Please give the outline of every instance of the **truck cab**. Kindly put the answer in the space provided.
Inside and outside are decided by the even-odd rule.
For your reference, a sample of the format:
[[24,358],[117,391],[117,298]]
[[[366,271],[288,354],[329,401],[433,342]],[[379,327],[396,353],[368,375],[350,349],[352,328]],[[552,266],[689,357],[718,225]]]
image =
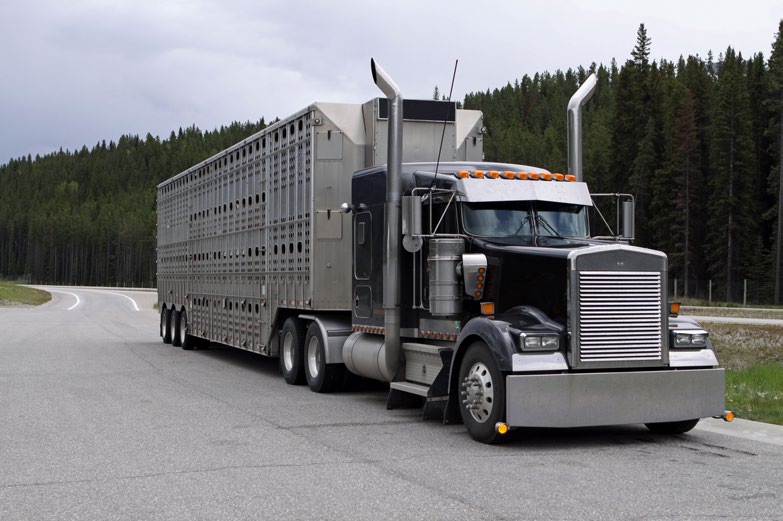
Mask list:
[[[591,237],[587,211],[594,203],[586,185],[568,176],[524,165],[477,162],[442,163],[418,163],[402,165],[402,227],[404,251],[399,257],[401,285],[400,321],[402,361],[399,372],[390,379],[392,392],[422,395],[426,408],[442,406],[445,421],[463,421],[474,438],[487,442],[497,441],[507,427],[568,427],[645,422],[652,430],[687,431],[702,417],[723,414],[723,378],[706,332],[696,324],[671,317],[666,295],[668,269],[665,253],[631,246],[626,241]],[[352,337],[343,353],[348,368],[362,374],[362,361],[355,365],[356,352],[384,334],[383,264],[385,167],[356,172],[352,185],[354,220]]]

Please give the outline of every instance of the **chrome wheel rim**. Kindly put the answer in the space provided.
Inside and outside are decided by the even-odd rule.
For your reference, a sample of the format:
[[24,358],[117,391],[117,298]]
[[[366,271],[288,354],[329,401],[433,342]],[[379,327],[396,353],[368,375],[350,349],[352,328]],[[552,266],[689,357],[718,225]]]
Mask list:
[[289,332],[287,332],[284,337],[283,344],[283,361],[285,369],[288,373],[292,370],[293,366],[293,335]]
[[463,393],[463,403],[465,408],[476,422],[483,423],[488,420],[493,410],[494,396],[494,386],[489,368],[484,364],[480,362],[475,362],[462,383]]
[[179,325],[180,341],[184,340],[186,335],[186,316],[183,312],[180,316]]
[[320,355],[319,342],[316,337],[311,337],[308,343],[307,352],[307,366],[309,375],[313,378],[317,378],[319,371]]

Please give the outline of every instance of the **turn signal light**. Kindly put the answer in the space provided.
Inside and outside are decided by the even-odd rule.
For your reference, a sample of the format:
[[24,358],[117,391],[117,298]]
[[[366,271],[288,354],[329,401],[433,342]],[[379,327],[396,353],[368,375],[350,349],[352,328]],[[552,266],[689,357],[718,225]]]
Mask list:
[[674,302],[670,303],[670,317],[676,317],[679,315],[680,311],[681,304],[678,302]]
[[501,435],[504,435],[508,433],[509,429],[508,425],[507,424],[502,422],[498,422],[495,426],[496,432]]
[[486,315],[493,315],[495,311],[494,304],[493,302],[481,302],[480,305],[481,314]]

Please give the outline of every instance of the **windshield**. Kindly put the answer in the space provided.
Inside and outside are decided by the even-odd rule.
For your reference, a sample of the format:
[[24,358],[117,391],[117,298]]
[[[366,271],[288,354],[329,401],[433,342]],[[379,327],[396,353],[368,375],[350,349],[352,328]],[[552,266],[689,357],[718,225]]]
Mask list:
[[469,203],[463,204],[463,221],[465,230],[468,234],[487,237],[509,237],[516,236],[523,237],[537,235],[543,237],[572,238],[584,238],[588,236],[587,214],[585,206],[554,203],[513,201],[515,202]]

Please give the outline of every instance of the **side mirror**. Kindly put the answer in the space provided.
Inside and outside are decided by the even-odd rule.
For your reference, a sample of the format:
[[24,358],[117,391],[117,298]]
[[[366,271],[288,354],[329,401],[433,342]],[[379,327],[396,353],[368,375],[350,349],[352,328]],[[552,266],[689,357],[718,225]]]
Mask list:
[[422,200],[420,196],[402,196],[402,223],[403,247],[409,252],[413,253],[419,251],[423,244],[423,240],[421,236],[422,216]]
[[622,238],[631,242],[635,237],[635,208],[633,199],[628,201],[623,201],[622,205],[623,209],[623,229]]

